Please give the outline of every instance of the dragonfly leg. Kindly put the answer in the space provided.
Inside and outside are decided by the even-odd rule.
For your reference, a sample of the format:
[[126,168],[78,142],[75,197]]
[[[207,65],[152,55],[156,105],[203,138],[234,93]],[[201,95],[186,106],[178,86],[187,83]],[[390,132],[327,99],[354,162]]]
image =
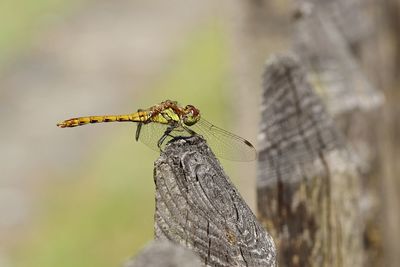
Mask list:
[[188,133],[192,135],[192,136],[198,134],[196,132],[189,128],[188,127],[182,126]]
[[143,124],[144,123],[140,122],[137,124],[136,134],[135,135],[135,140],[138,141],[139,139],[141,128]]
[[163,135],[159,140],[157,144],[158,148],[162,151],[161,147],[163,143],[167,137],[173,137],[173,136],[169,134],[178,126],[174,124],[175,125],[169,125]]
[[[136,134],[135,135],[135,140],[138,141],[139,139],[141,128],[143,124],[144,123],[140,122],[137,124]],[[137,112],[139,112],[143,111],[142,109],[138,109]]]

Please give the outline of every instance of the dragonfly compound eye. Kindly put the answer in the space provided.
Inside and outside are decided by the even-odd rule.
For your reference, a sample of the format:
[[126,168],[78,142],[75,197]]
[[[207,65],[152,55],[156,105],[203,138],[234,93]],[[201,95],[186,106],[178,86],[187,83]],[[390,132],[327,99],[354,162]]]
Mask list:
[[198,109],[191,105],[187,105],[184,110],[185,115],[184,113],[183,120],[184,124],[188,126],[194,125],[195,123],[199,121],[200,117],[200,113]]

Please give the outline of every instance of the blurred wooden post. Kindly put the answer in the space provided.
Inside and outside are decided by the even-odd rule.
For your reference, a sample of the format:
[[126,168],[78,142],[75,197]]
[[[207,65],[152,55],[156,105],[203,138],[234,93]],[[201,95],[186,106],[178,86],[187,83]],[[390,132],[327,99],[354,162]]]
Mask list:
[[362,266],[363,260],[362,236],[364,227],[359,204],[361,185],[352,154],[347,148],[341,136],[335,128],[333,121],[326,111],[320,99],[307,81],[305,73],[297,60],[289,56],[278,56],[269,61],[264,76],[261,115],[258,176],[257,182],[258,208],[262,222],[270,232],[277,244],[279,266]]
[[381,198],[383,213],[381,217],[384,232],[383,243],[385,253],[388,259],[384,266],[398,266],[400,261],[400,238],[392,238],[395,236],[400,236],[400,181],[399,177],[400,173],[400,122],[399,118],[400,110],[400,90],[399,92],[400,80],[400,0],[386,0],[384,1],[373,1],[376,18],[377,33],[374,40],[376,45],[374,50],[365,51],[373,56],[372,64],[374,72],[371,72],[372,76],[379,85],[387,97],[382,116],[378,122],[379,138],[381,144],[379,154],[381,164],[383,185]]
[[[359,159],[357,164],[361,171],[362,183],[362,197],[360,201],[366,227],[364,234],[364,246],[366,257],[365,266],[385,266],[383,256],[381,220],[384,211],[380,197],[382,190],[382,175],[379,164],[379,140],[378,131],[380,127],[377,123],[382,121],[382,107],[384,100],[382,93],[375,89],[364,74],[358,62],[361,55],[361,48],[372,34],[371,21],[362,11],[366,1],[354,0],[348,2],[344,0],[324,1],[319,0],[312,7],[308,4],[299,9],[305,11],[297,19],[294,24],[294,42],[295,50],[305,67],[312,83],[330,113],[333,117],[338,128],[344,135]],[[360,20],[366,22],[360,24]]]
[[156,189],[155,239],[166,239],[194,251],[201,259],[204,266],[275,266],[275,248],[271,236],[265,231],[224,172],[218,161],[201,137],[197,136],[189,138],[171,142],[155,163],[154,177]]

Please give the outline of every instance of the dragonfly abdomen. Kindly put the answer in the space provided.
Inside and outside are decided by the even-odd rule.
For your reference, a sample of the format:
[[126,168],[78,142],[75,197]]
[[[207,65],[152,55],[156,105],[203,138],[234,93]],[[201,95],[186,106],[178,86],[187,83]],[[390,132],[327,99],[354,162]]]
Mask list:
[[115,115],[93,116],[81,117],[69,119],[57,124],[57,126],[62,127],[60,128],[70,127],[74,127],[89,124],[108,122],[125,122],[129,121],[136,122],[145,122],[149,118],[149,114],[146,112],[139,112],[135,113],[126,115]]

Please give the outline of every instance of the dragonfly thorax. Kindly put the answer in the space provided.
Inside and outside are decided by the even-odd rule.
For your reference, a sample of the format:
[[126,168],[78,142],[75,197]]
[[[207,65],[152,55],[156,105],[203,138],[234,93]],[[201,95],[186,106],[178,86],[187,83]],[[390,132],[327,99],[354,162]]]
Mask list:
[[183,114],[182,119],[185,125],[190,126],[194,125],[194,124],[200,120],[200,112],[198,109],[191,105],[187,105],[183,110]]

